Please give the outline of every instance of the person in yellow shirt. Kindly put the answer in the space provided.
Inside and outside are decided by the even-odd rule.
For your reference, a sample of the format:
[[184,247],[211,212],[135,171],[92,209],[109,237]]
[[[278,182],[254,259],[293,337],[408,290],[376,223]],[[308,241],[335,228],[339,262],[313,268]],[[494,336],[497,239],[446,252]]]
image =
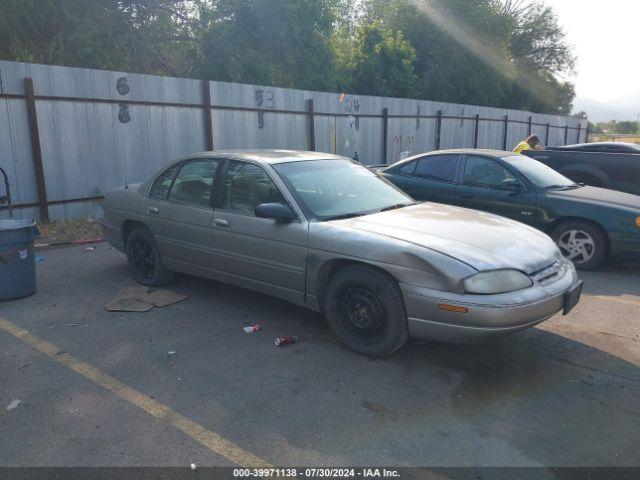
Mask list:
[[526,150],[540,150],[542,149],[540,145],[540,140],[538,136],[534,134],[535,135],[531,135],[521,142],[515,147],[513,151],[518,154],[519,154]]

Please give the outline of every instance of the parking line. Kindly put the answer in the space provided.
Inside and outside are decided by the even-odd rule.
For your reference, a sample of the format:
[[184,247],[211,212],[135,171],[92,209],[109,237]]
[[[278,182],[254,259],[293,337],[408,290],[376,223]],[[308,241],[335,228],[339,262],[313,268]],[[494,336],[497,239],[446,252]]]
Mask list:
[[43,340],[33,335],[28,331],[0,317],[0,329],[29,345],[59,363],[65,366],[155,417],[163,419],[176,429],[182,432],[214,452],[224,457],[239,466],[268,468],[273,466],[264,460],[243,449],[232,442],[209,430],[159,402],[119,381],[111,376],[63,351],[54,345]]

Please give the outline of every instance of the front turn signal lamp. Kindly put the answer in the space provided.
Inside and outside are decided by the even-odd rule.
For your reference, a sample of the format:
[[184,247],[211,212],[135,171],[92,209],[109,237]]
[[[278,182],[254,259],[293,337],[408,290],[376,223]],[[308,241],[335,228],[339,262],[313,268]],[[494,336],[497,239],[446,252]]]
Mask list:
[[635,222],[636,226],[640,228],[640,216],[636,218]]
[[528,276],[519,270],[511,269],[503,269],[477,273],[463,280],[463,287],[466,293],[483,295],[505,293],[524,289],[532,286],[533,282]]

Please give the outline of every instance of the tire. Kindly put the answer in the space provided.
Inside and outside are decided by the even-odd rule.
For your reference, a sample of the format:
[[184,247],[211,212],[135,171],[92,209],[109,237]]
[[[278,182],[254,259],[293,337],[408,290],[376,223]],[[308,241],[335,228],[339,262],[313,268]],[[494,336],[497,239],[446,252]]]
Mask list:
[[580,270],[592,270],[597,268],[608,258],[608,241],[606,235],[599,227],[588,222],[577,220],[571,220],[562,223],[551,231],[551,236],[565,257],[573,262],[576,268]]
[[151,232],[144,226],[138,226],[129,233],[126,243],[126,250],[127,258],[136,282],[148,286],[161,286],[170,283],[176,274],[165,268]]
[[391,354],[402,346],[409,338],[406,310],[398,284],[388,275],[375,268],[365,265],[353,265],[341,269],[331,278],[325,296],[324,309],[330,328],[339,341],[347,348],[359,354],[372,357],[383,357]]

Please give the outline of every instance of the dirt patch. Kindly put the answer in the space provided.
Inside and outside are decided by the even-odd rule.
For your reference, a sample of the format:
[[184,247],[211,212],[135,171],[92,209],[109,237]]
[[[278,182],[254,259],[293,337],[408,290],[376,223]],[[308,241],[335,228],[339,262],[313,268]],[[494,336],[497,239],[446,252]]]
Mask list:
[[39,224],[37,225],[41,235],[36,239],[36,243],[41,244],[55,244],[100,239],[102,238],[102,234],[101,227],[98,221],[94,219],[85,219],[81,220],[75,220],[53,221],[47,224]]

